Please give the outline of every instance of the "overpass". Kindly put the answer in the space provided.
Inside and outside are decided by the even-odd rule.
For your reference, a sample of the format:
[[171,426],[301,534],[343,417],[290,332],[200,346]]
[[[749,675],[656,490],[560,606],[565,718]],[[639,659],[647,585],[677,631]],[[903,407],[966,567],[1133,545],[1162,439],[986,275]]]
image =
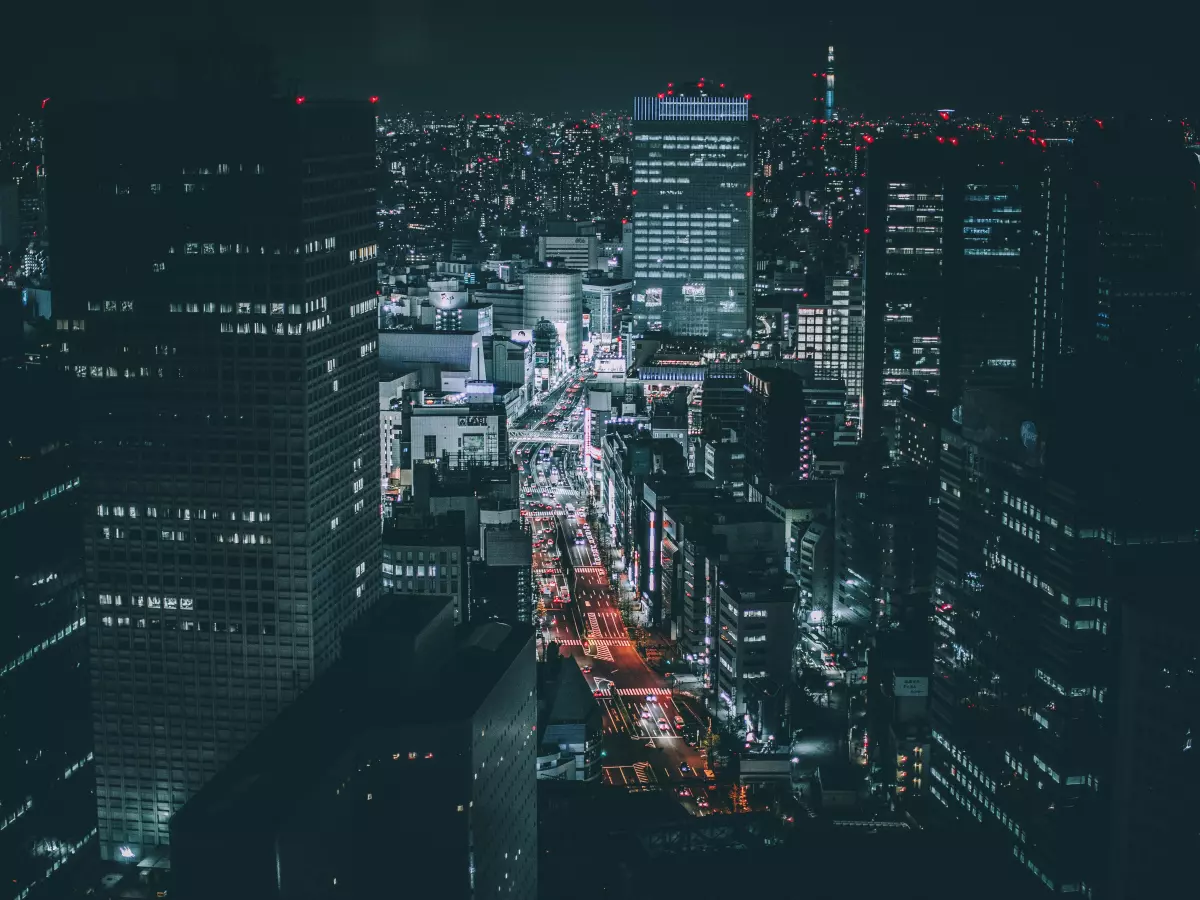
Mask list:
[[578,434],[566,434],[552,430],[520,429],[512,429],[508,431],[509,446],[515,446],[516,444],[530,442],[574,446],[582,446],[582,436]]

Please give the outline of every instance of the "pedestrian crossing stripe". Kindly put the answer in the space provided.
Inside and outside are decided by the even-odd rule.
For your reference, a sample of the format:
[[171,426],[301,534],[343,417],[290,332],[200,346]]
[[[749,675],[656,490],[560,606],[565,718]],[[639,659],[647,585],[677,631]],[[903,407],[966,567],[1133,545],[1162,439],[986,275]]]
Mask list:
[[615,693],[621,696],[637,696],[641,697],[652,696],[667,696],[673,693],[672,689],[664,688],[616,688]]
[[[625,646],[633,646],[633,641],[625,639],[593,638],[595,639],[589,639],[588,645],[602,647]],[[560,646],[582,646],[583,641],[579,639],[555,639]]]

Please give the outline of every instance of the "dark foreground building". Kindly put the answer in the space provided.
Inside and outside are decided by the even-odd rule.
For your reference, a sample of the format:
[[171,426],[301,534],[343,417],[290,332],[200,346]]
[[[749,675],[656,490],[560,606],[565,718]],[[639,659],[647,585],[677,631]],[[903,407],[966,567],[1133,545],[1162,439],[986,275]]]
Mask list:
[[[1188,444],[1155,446],[1152,466],[1137,466],[1097,449],[1108,439],[1112,408],[1138,408],[1149,421],[1196,421],[1194,403],[1168,404],[1129,372],[1063,371],[1056,376],[1062,393],[1033,404],[1008,391],[967,391],[961,423],[943,427],[938,510],[938,554],[934,586],[935,643],[930,695],[932,754],[923,780],[931,796],[961,821],[975,821],[1018,860],[1050,891],[1100,894],[1113,865],[1148,889],[1143,874],[1162,882],[1174,828],[1194,791],[1188,746],[1195,723],[1195,647],[1185,637],[1194,626],[1192,577],[1200,527],[1196,510],[1200,487]],[[1116,857],[1100,851],[1112,838],[1118,842]],[[1131,896],[1158,896],[1135,887]]]
[[384,602],[347,635],[345,656],[174,818],[172,860],[177,894],[186,900],[401,896],[446,898],[507,897],[531,900],[536,896],[536,668],[532,628],[493,621],[455,628],[448,598],[412,598],[404,603]]
[[211,99],[187,102],[57,107],[50,125],[55,258],[56,346],[75,381],[80,429],[84,561],[101,856],[133,862],[167,840],[170,816],[338,657],[341,630],[374,602],[380,583],[373,116],[369,105]]
[[0,799],[0,877],[9,897],[31,898],[61,896],[68,867],[95,853],[95,807],[93,798],[92,737],[88,711],[87,653],[82,590],[82,561],[79,542],[80,482],[70,420],[63,416],[61,403],[70,379],[46,364],[26,362],[23,357],[0,362],[4,390],[0,405],[0,613]]

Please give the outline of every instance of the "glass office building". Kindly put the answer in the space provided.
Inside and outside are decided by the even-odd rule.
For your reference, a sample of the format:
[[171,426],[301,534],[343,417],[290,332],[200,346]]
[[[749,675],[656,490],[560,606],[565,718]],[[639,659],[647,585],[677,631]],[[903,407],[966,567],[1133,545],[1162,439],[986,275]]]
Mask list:
[[660,331],[727,340],[742,338],[749,328],[751,297],[753,172],[753,125],[749,111],[750,95],[732,95],[722,86],[701,83],[673,86],[656,96],[635,98],[633,156],[634,289],[633,310],[638,329],[643,333]]
[[183,105],[62,105],[51,123],[56,173],[49,199],[55,223],[57,350],[74,381],[79,419],[85,608],[89,650],[99,843],[105,859],[137,863],[168,842],[170,816],[339,656],[341,632],[380,594],[380,519],[374,119],[370,105],[215,99]]

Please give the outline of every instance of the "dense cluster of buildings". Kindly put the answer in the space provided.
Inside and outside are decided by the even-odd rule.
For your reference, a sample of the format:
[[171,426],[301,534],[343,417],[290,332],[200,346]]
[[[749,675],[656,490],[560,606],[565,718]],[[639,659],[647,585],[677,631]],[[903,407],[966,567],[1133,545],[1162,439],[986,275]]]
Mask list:
[[180,896],[328,896],[386,891],[398,864],[445,896],[537,895],[537,782],[599,783],[605,727],[587,682],[569,658],[536,659],[537,599],[528,503],[514,455],[552,391],[584,378],[579,457],[587,508],[629,628],[654,633],[677,653],[671,684],[694,695],[709,715],[713,765],[788,763],[816,709],[837,722],[814,780],[868,820],[971,827],[1046,891],[1109,898],[1165,894],[1196,837],[1179,823],[1196,791],[1200,632],[1187,576],[1200,539],[1200,485],[1178,424],[1194,419],[1200,380],[1200,230],[1195,136],[1177,122],[967,118],[950,111],[872,122],[837,109],[831,47],[807,115],[761,120],[750,95],[703,79],[634,98],[632,113],[563,119],[484,113],[449,118],[382,115],[375,105],[212,95],[147,115],[138,105],[64,105],[18,121],[0,146],[13,178],[0,184],[0,358],[5,400],[0,517],[6,597],[0,693],[5,730],[0,791],[0,865],[15,898],[61,896],[83,858],[159,872],[171,862]]

